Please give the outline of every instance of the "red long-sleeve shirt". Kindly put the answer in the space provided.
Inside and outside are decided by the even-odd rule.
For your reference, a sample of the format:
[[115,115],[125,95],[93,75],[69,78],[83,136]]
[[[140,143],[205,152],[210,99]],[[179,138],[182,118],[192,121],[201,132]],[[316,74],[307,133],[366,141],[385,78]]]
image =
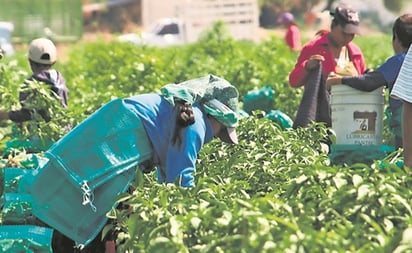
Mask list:
[[294,25],[293,23],[288,25],[286,34],[285,36],[285,40],[287,44],[290,48],[292,50],[300,50],[301,46],[301,35],[299,27],[295,24]]
[[[301,51],[294,68],[289,75],[289,83],[291,87],[299,87],[305,85],[301,80],[305,74],[305,65],[310,56],[317,54],[324,56],[325,60],[322,64],[323,68],[322,72],[325,77],[331,72],[335,72],[336,63],[333,55],[329,49],[329,44],[328,33],[324,33],[304,45]],[[347,45],[349,56],[355,67],[359,75],[363,74],[366,70],[366,66],[363,54],[358,46],[351,42]]]

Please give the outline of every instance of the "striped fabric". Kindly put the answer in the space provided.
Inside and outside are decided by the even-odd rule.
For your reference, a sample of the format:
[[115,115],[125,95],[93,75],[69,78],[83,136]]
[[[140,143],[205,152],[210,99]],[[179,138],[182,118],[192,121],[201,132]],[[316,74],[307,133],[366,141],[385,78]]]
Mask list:
[[391,93],[391,97],[398,98],[407,102],[412,103],[412,47],[410,47],[406,55],[401,68],[398,76],[395,82],[393,89]]

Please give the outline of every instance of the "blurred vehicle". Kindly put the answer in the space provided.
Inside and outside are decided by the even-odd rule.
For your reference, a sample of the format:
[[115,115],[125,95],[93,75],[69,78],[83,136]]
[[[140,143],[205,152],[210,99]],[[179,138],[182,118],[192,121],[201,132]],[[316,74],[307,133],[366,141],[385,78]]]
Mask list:
[[11,35],[14,29],[14,27],[13,23],[9,22],[0,22],[0,51],[1,49],[3,55],[5,56],[9,56],[14,54],[15,52],[12,42],[12,37]]
[[[143,6],[143,10],[147,10],[143,13],[143,32],[139,34],[135,33],[124,34],[119,36],[118,40],[124,42],[130,42],[137,45],[166,46],[186,44],[198,41],[205,32],[210,31],[217,22],[223,23],[225,29],[232,38],[239,40],[257,41],[259,24],[258,21],[258,7],[257,0],[220,0],[216,1],[204,0],[193,1],[189,0],[175,1],[147,0]],[[161,4],[165,8],[155,8]]]
[[[177,18],[163,18],[158,20],[146,31],[139,33],[129,33],[118,36],[117,40],[121,42],[128,42],[137,45],[146,45],[162,47],[187,44],[188,43],[192,43],[197,41],[203,32],[212,27],[213,23],[218,21],[218,19],[212,20],[208,23],[200,24],[195,21],[189,21]],[[228,31],[233,38],[239,40],[248,40],[252,41],[256,39],[252,32],[248,33],[243,31],[250,31],[254,29],[253,24],[245,23],[240,24],[228,23],[224,23]],[[238,28],[242,26],[244,30]]]
[[176,18],[165,18],[159,20],[149,29],[139,34],[135,33],[130,33],[121,35],[118,37],[118,41],[123,42],[128,42],[137,45],[147,45],[163,47],[164,46],[180,45],[186,43],[185,26],[183,21]]

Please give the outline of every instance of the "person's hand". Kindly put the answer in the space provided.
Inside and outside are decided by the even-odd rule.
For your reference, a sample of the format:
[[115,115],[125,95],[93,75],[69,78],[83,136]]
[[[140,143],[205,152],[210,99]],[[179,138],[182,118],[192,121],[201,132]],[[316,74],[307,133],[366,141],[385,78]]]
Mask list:
[[319,67],[320,62],[325,60],[325,58],[321,55],[312,55],[307,61],[305,65],[305,69],[308,71],[311,71]]
[[326,86],[329,87],[333,85],[342,84],[342,77],[338,75],[329,75],[327,79],[326,80]]

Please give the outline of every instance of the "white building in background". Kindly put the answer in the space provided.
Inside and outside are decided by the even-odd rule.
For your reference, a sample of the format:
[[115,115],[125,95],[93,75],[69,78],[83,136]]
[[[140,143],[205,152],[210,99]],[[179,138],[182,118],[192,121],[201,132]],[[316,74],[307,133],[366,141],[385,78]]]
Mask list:
[[211,27],[214,22],[223,21],[231,34],[236,39],[240,39],[256,41],[258,39],[259,19],[258,0],[167,0],[142,0],[142,26],[147,29],[155,24],[160,20],[166,18],[175,18],[181,20],[185,25],[186,33],[186,41],[193,42],[197,40],[200,33],[206,29]]

